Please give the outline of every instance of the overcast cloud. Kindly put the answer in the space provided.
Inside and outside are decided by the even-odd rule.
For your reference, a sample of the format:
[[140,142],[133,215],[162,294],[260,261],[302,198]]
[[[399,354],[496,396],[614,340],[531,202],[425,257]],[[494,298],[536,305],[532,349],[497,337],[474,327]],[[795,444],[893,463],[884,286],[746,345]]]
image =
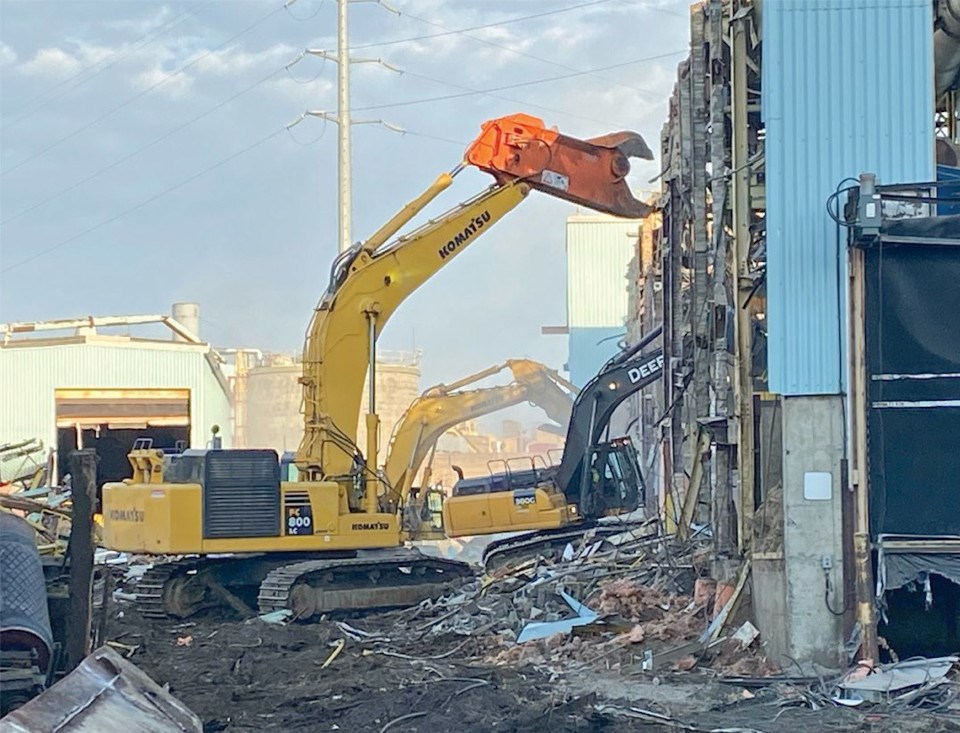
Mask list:
[[[0,237],[0,321],[167,311],[174,300],[200,302],[203,335],[219,346],[254,346],[267,350],[297,351],[336,252],[336,128],[310,117],[288,132],[283,128],[307,109],[336,110],[336,65],[311,56],[283,70],[306,47],[335,49],[336,2],[300,0],[285,10],[278,0],[209,0],[197,2],[1,0],[0,5]],[[485,119],[523,110],[572,135],[589,137],[622,129],[638,130],[656,152],[675,72],[688,44],[688,4],[671,0],[605,0],[591,4],[569,0],[389,0],[399,16],[371,2],[351,5],[351,42],[356,56],[381,58],[404,71],[401,75],[372,64],[352,67],[352,100],[355,119],[382,119],[410,131],[404,136],[371,124],[354,127],[353,239],[367,236],[443,171],[452,168]],[[387,326],[380,347],[424,350],[421,385],[450,381],[510,357],[530,357],[560,368],[567,356],[564,338],[540,336],[540,325],[565,323],[564,219],[575,207],[540,194],[536,194],[407,301]],[[429,211],[434,215],[488,186],[488,176],[467,170]],[[636,163],[630,182],[638,189],[650,189],[660,162]],[[585,7],[458,34],[437,34],[575,6]],[[560,76],[569,77],[485,94],[488,90]]]

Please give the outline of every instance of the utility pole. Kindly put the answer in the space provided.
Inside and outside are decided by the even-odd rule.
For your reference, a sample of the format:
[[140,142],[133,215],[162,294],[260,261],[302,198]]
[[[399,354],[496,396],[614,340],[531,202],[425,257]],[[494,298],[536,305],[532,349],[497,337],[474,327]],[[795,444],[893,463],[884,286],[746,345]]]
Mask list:
[[308,116],[318,117],[338,125],[338,247],[341,254],[352,246],[351,226],[352,220],[351,126],[361,124],[377,124],[396,132],[405,133],[403,129],[379,119],[367,120],[355,120],[350,117],[350,95],[349,72],[351,64],[374,63],[397,73],[402,73],[399,69],[378,58],[358,58],[349,56],[348,7],[351,2],[375,2],[391,12],[400,13],[380,0],[338,0],[338,47],[336,53],[321,49],[307,49],[285,68],[289,69],[307,54],[338,63],[338,108],[336,113],[320,110],[307,110],[299,118],[289,125],[288,130]]
[[348,9],[350,0],[338,0],[338,115],[340,120],[345,122],[338,125],[338,158],[339,206],[338,211],[339,233],[339,252],[345,252],[352,245],[351,232],[352,193],[351,188],[351,131],[349,105],[349,71],[350,67],[348,35]]

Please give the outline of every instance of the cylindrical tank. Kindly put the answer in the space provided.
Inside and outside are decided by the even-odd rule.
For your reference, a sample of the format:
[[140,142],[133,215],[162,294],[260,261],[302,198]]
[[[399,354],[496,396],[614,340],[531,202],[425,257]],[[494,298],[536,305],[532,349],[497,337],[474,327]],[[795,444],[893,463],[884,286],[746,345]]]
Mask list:
[[7,512],[0,512],[0,646],[5,650],[35,650],[37,655],[37,665],[41,671],[46,672],[50,661],[53,639],[48,610],[45,579],[33,528],[23,519]]
[[[389,441],[395,427],[411,404],[420,394],[419,385],[420,369],[417,355],[401,352],[381,354],[376,367],[376,411],[380,419],[380,429],[378,459],[378,465],[384,465],[389,448]],[[364,386],[364,390],[357,433],[357,442],[362,452],[366,453],[366,430],[364,417],[368,409],[368,376]]]
[[[266,355],[266,365],[249,370],[246,375],[245,424],[245,447],[273,448],[279,452],[298,449],[303,428],[301,411],[302,389],[299,380],[302,366],[290,355]],[[377,364],[377,411],[381,420],[379,465],[385,461],[390,438],[395,426],[411,403],[419,396],[419,354],[387,352],[381,355]],[[357,443],[362,453],[366,450],[364,417],[366,413],[368,389],[364,385],[357,436]]]
[[[198,304],[194,303],[173,303],[171,316],[191,333],[199,337],[200,333],[200,309]],[[187,341],[179,335],[174,334],[173,339],[176,341]]]
[[292,358],[269,354],[266,365],[252,369],[246,374],[245,446],[251,448],[271,448],[280,452],[298,449],[303,429],[302,417],[300,412],[302,389],[298,381],[301,375],[301,365]]

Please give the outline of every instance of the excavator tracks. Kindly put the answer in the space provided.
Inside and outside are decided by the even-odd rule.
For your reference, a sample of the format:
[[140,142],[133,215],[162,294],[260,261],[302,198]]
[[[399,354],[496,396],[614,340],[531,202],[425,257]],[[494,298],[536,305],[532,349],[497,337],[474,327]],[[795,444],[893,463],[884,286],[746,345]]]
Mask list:
[[426,598],[435,597],[452,588],[457,581],[473,576],[473,571],[465,563],[426,556],[417,551],[401,552],[359,551],[356,558],[311,560],[275,568],[261,584],[258,603],[261,614],[289,608],[297,619],[306,619],[322,613],[415,605]]
[[285,555],[264,554],[210,558],[193,556],[155,565],[142,576],[136,586],[136,605],[143,616],[149,618],[186,618],[205,608],[229,607],[247,616],[258,607],[260,614],[288,608],[300,620],[331,611],[353,611],[411,605],[447,592],[457,581],[474,576],[473,570],[466,563],[427,556],[415,550],[371,551]]
[[176,608],[168,610],[165,596],[169,598],[171,591],[167,584],[177,584],[188,577],[191,572],[196,572],[205,561],[202,557],[187,557],[175,561],[165,562],[151,567],[136,583],[136,604],[142,616],[149,618],[165,618],[179,615]]
[[521,534],[491,542],[485,548],[482,557],[482,562],[485,572],[492,573],[511,565],[516,565],[539,555],[554,556],[562,552],[568,543],[579,541],[589,534],[594,541],[640,528],[644,522],[621,522],[605,523],[591,522],[568,527]]

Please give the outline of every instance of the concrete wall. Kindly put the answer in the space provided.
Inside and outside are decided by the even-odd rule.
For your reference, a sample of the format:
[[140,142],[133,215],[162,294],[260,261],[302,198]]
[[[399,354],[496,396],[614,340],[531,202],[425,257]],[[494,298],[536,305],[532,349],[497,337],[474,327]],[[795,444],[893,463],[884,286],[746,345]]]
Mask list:
[[[841,463],[844,453],[844,436],[841,397],[836,396],[783,397],[783,415],[784,587],[786,608],[789,612],[786,644],[789,654],[804,665],[814,663],[828,667],[840,667],[843,642],[842,618],[831,613],[824,600],[825,575],[821,562],[826,555],[830,560],[831,606],[839,612],[843,609],[841,503]],[[810,474],[829,474],[829,479],[821,498],[811,498],[807,492],[818,477]],[[776,619],[758,618],[761,626],[772,627]]]
[[789,637],[790,620],[787,613],[786,604],[785,571],[782,554],[771,554],[763,557],[755,555],[752,562],[751,581],[751,596],[756,623],[760,630],[764,654],[773,662],[783,667],[791,664],[785,655],[790,654]]

